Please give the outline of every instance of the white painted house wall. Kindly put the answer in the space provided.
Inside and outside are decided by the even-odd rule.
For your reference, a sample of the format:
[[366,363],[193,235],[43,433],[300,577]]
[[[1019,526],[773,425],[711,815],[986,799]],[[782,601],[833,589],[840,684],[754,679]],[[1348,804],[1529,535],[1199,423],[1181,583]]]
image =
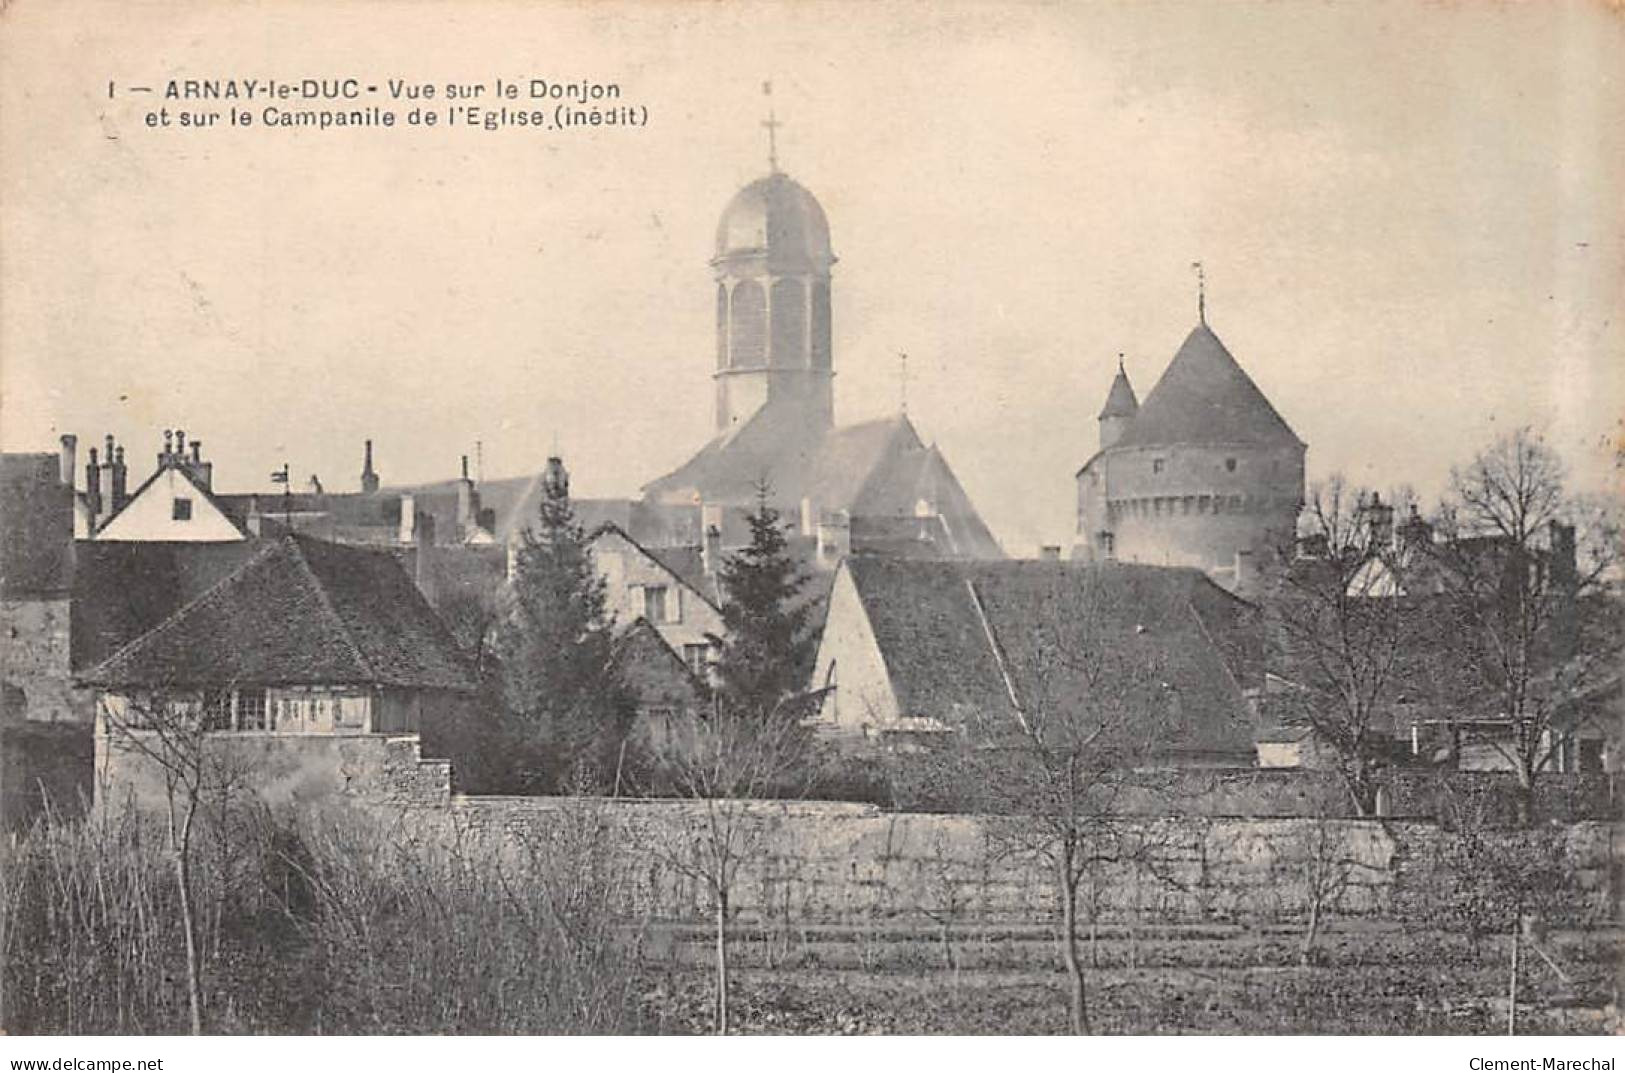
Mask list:
[[874,631],[848,568],[843,563],[836,574],[829,600],[827,616],[815,660],[812,688],[836,687],[825,697],[818,720],[841,731],[856,731],[871,727],[897,726],[901,713]]
[[[207,495],[180,469],[171,467],[161,471],[135,494],[119,513],[95,534],[94,539],[108,541],[167,541],[220,542],[245,540],[245,535],[209,499]],[[187,500],[191,517],[184,519],[175,518],[177,500]]]
[[610,530],[600,534],[593,542],[592,550],[600,575],[605,579],[607,608],[614,613],[619,627],[624,628],[646,614],[648,588],[659,587],[665,588],[665,616],[658,620],[651,618],[650,623],[675,652],[683,656],[687,645],[708,645],[708,635],[722,636],[724,629],[721,614],[695,590],[621,534]]

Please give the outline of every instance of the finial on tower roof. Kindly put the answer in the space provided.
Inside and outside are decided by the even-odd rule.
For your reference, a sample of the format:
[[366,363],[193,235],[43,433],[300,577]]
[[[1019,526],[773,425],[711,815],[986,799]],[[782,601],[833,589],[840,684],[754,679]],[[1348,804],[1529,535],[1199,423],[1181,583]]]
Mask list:
[[1118,370],[1120,374],[1125,374],[1125,356],[1123,352],[1119,352]]
[[907,415],[908,400],[907,395],[908,381],[907,352],[899,351],[900,401],[900,413]]
[[1199,321],[1202,325],[1206,325],[1205,316],[1205,275],[1202,261],[1197,261],[1191,264],[1197,275],[1198,285],[1198,301]]
[[779,172],[776,151],[776,130],[781,124],[776,118],[772,103],[772,86],[771,81],[765,81],[763,85],[763,92],[769,102],[769,114],[767,119],[763,121],[762,126],[768,131],[768,150],[770,172],[775,174]]

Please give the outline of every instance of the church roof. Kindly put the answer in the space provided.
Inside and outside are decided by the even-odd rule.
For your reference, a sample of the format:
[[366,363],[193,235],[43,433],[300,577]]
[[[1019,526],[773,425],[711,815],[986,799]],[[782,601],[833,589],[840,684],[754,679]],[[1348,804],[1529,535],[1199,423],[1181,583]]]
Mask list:
[[1105,403],[1098,417],[1102,419],[1117,416],[1132,416],[1138,411],[1139,405],[1137,397],[1124,370],[1120,364],[1111,386]]
[[281,685],[348,684],[470,691],[474,685],[454,642],[393,557],[384,553],[290,536],[266,542],[235,571],[83,676],[87,683],[117,686]]
[[860,519],[915,517],[915,505],[924,500],[947,527],[942,555],[1002,559],[1002,551],[937,448],[924,444],[908,416],[901,414],[801,436],[786,435],[783,430],[806,428],[796,415],[780,415],[778,404],[768,403],[739,429],[714,439],[681,468],[645,486],[645,497],[666,501],[753,505],[758,483],[765,479],[772,492],[772,503],[791,513],[806,498],[819,510],[845,510],[852,516],[854,541],[863,528]]
[[716,260],[737,256],[766,254],[773,261],[811,262],[816,267],[826,267],[834,261],[827,218],[816,198],[804,187],[783,173],[776,171],[747,185],[732,198],[722,214],[716,236]]
[[1303,445],[1299,439],[1209,327],[1203,322],[1192,331],[1115,446],[1120,447],[1186,444]]

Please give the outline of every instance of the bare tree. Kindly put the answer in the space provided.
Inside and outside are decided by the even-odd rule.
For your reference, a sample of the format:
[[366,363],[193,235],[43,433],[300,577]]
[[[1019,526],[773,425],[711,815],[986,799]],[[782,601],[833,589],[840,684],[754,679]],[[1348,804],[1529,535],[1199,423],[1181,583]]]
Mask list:
[[1619,559],[1620,527],[1616,508],[1567,495],[1562,459],[1539,435],[1525,427],[1497,440],[1466,465],[1455,470],[1439,519],[1440,539],[1433,546],[1443,590],[1442,618],[1435,629],[1431,680],[1440,687],[1441,701],[1462,722],[1487,722],[1499,729],[1487,739],[1517,778],[1519,820],[1530,822],[1537,779],[1550,768],[1571,727],[1578,699],[1616,672],[1621,635],[1619,601],[1607,588]]
[[1358,817],[1375,814],[1377,774],[1384,756],[1384,721],[1402,686],[1403,658],[1413,623],[1406,587],[1419,551],[1414,540],[1393,534],[1394,503],[1383,504],[1378,494],[1350,488],[1336,476],[1311,489],[1299,548],[1281,548],[1284,567],[1277,572],[1268,606],[1273,667],[1287,680],[1285,688],[1266,695],[1273,716],[1307,724],[1317,742],[1335,753],[1337,771]]
[[168,845],[173,869],[184,940],[190,1032],[196,1036],[203,1032],[203,1013],[200,944],[194,881],[200,821],[212,817],[223,832],[233,796],[244,784],[247,769],[230,751],[212,745],[214,722],[222,716],[218,698],[229,698],[235,691],[228,689],[205,692],[164,688],[148,691],[139,696],[104,695],[97,710],[111,751],[121,745],[155,770],[162,782]]
[[809,732],[799,723],[800,705],[793,700],[780,703],[765,715],[749,707],[725,703],[719,695],[706,715],[691,715],[657,746],[655,764],[677,793],[693,802],[681,840],[672,840],[657,832],[652,849],[668,868],[701,884],[708,897],[715,925],[714,942],[716,976],[715,1023],[717,1034],[726,1034],[729,1026],[729,967],[727,930],[733,892],[741,866],[758,853],[772,826],[759,799],[791,792],[808,776]]
[[[1118,806],[1123,796],[1144,784],[1141,770],[1179,700],[1165,668],[1165,635],[1189,609],[1177,606],[1155,585],[1140,591],[1108,580],[1109,572],[1055,570],[1026,612],[1029,625],[1016,653],[1006,648],[1000,654],[1012,709],[1011,718],[986,714],[967,730],[944,770],[989,817],[993,853],[1032,859],[1049,876],[1061,916],[1061,952],[1069,983],[1067,1005],[1072,1032],[1085,1035],[1091,1031],[1078,908],[1080,886],[1105,866],[1136,860],[1147,844],[1126,828]],[[1123,623],[1138,623],[1125,637]]]

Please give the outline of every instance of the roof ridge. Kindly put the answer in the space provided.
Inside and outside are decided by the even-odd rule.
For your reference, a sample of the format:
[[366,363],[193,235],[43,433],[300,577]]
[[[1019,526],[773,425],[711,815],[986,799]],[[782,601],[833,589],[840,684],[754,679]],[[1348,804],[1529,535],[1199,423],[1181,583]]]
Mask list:
[[611,662],[618,662],[636,633],[645,632],[652,636],[669,658],[674,661],[692,684],[704,686],[704,682],[687,662],[648,619],[645,615],[640,614],[615,637],[611,657]]
[[[680,584],[697,595],[714,610],[720,611],[720,607],[707,594],[684,578],[656,555],[652,550],[641,543],[613,520],[606,520],[598,525],[587,538],[587,543],[591,544],[598,536],[607,531],[613,531]],[[677,547],[693,547],[691,545]]]
[[[384,677],[364,653],[354,637],[349,623],[335,606],[325,585],[306,556],[302,544],[305,539],[292,532],[282,538],[294,549],[296,561],[315,588],[320,604],[338,624],[340,634],[361,667],[374,681],[382,682]],[[347,547],[347,550],[368,554],[364,549]],[[333,544],[335,548],[342,545]]]
[[164,473],[172,470],[180,474],[183,479],[223,517],[234,530],[244,537],[249,535],[245,529],[212,491],[202,486],[183,465],[167,461],[155,469],[150,476],[126,496],[123,504],[96,527],[95,532],[102,531],[123,515],[130,506]]
[[220,591],[252,567],[275,554],[280,545],[280,541],[267,541],[265,545],[236,567],[191,600],[177,608],[150,629],[141,633],[110,653],[83,675],[87,681],[94,681],[100,671],[132,650],[147,643],[152,639],[173,628],[180,619],[208,601],[217,597]]

